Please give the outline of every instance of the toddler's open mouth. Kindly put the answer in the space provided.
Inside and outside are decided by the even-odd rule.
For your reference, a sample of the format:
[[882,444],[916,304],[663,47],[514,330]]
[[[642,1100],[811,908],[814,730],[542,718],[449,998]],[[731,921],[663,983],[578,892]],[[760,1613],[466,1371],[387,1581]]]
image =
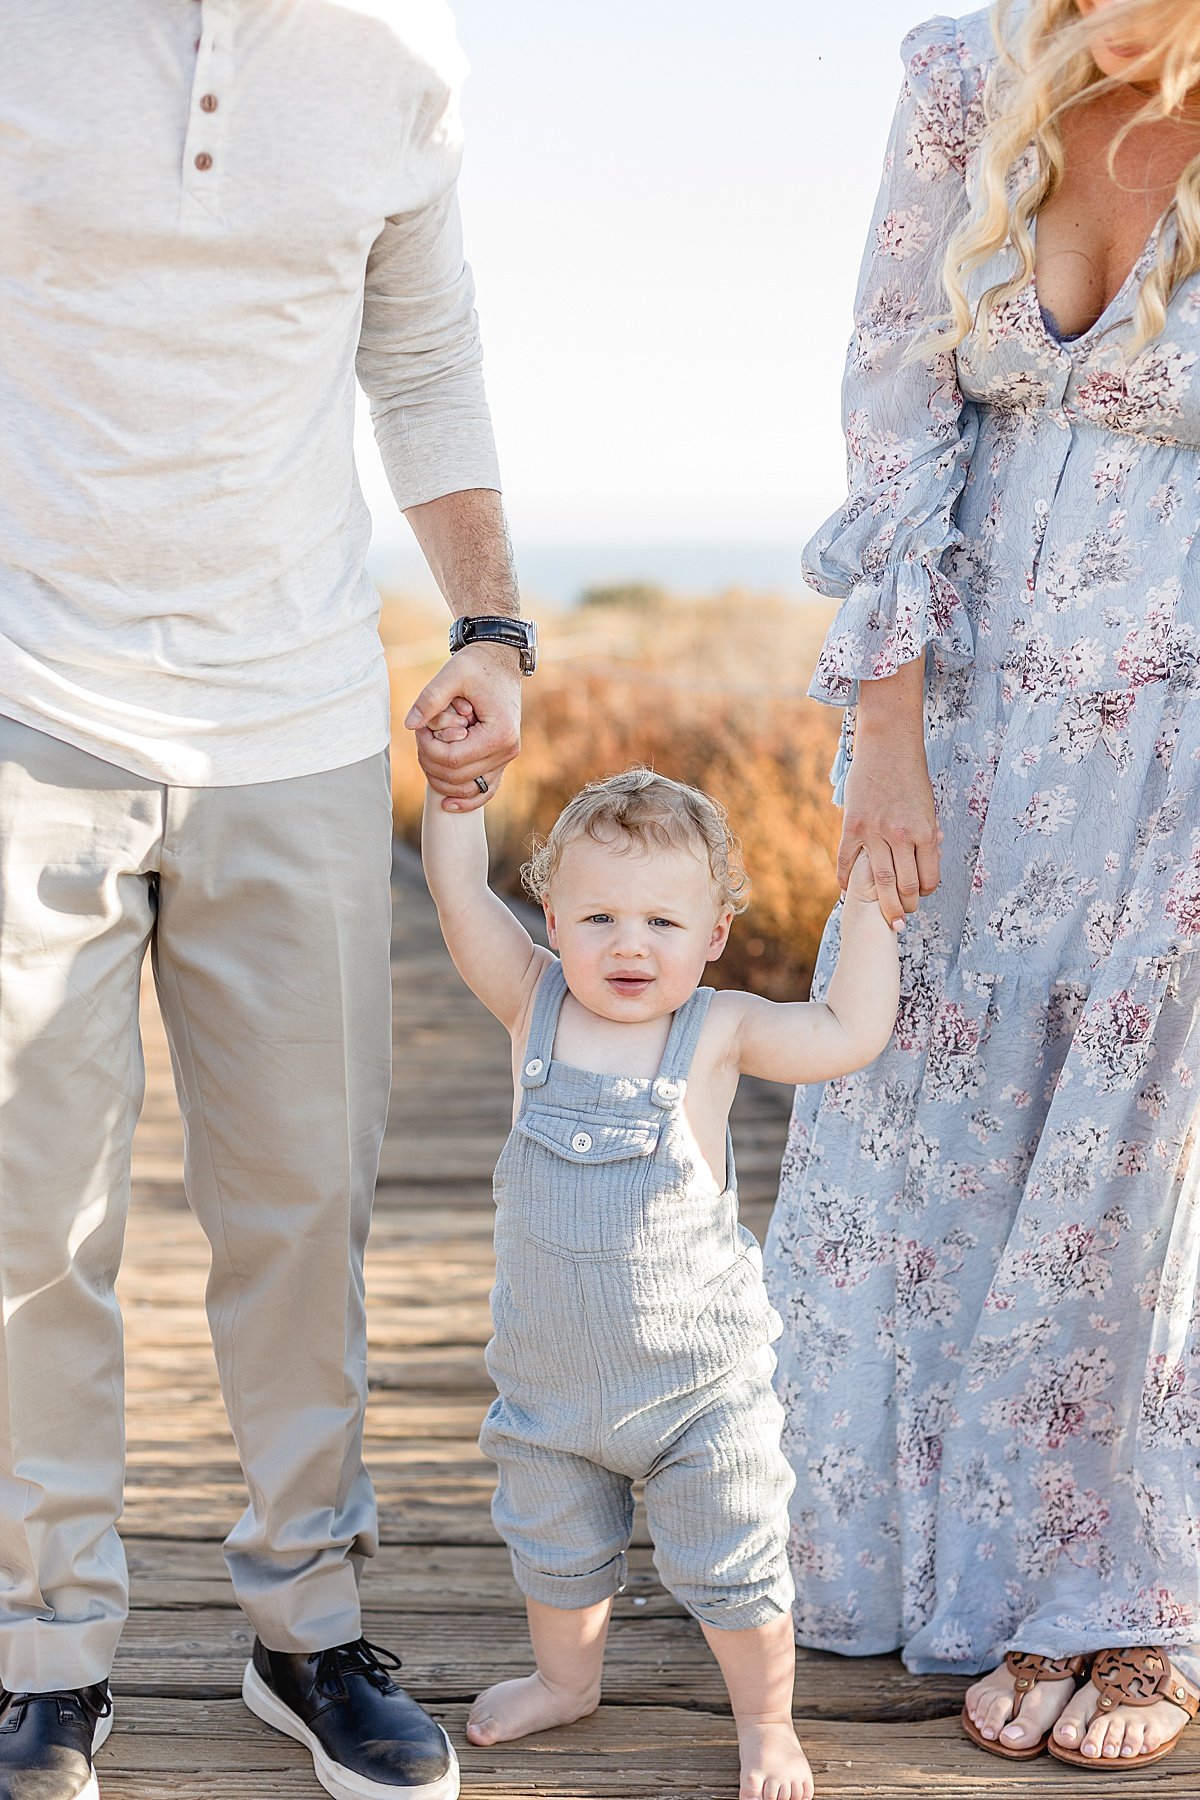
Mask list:
[[644,992],[655,978],[647,974],[627,974],[625,975],[613,975],[606,978],[606,983],[613,991],[628,997],[635,997]]

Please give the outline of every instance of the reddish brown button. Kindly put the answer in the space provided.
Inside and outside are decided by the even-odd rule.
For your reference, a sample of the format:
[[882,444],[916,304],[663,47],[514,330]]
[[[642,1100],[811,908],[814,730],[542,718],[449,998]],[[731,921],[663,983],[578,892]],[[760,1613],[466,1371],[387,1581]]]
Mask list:
[[206,152],[202,152],[197,154],[194,160],[196,168],[202,172],[205,172],[212,168],[213,160],[212,156]]
[[199,104],[202,111],[210,114],[216,111],[219,103],[217,97],[212,94],[206,94],[200,100]]

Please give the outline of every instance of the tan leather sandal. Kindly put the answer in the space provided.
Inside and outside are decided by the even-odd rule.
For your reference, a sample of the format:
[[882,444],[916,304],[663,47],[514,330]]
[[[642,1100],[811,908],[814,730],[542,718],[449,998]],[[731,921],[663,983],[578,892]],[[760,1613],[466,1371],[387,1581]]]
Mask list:
[[1173,1668],[1167,1651],[1159,1646],[1115,1648],[1098,1652],[1092,1661],[1090,1678],[1099,1698],[1085,1731],[1099,1718],[1121,1706],[1145,1707],[1166,1699],[1186,1714],[1178,1733],[1154,1750],[1131,1757],[1085,1757],[1080,1751],[1060,1745],[1052,1739],[1047,1746],[1051,1755],[1060,1761],[1091,1770],[1120,1773],[1158,1761],[1170,1754],[1200,1708],[1200,1700]]
[[[1005,1655],[1005,1664],[1014,1677],[1014,1703],[1008,1723],[1016,1721],[1027,1696],[1039,1682],[1068,1680],[1077,1681],[1087,1673],[1089,1658],[1083,1655],[1054,1659],[1027,1652],[1011,1651]],[[1043,1754],[1049,1745],[1050,1729],[1036,1743],[1021,1747],[1010,1747],[997,1739],[985,1739],[969,1716],[964,1705],[961,1717],[962,1729],[980,1749],[1009,1760],[1027,1760]]]

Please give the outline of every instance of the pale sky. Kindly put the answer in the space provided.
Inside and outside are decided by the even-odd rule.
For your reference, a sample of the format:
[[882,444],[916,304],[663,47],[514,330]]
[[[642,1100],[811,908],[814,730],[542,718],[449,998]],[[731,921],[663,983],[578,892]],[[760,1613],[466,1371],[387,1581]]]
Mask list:
[[[837,398],[857,266],[900,78],[899,39],[926,14],[917,0],[475,0],[456,0],[460,36],[473,67],[463,100],[468,136],[462,192],[469,258],[476,272],[488,381],[515,538],[520,541],[799,541],[842,496]],[[397,536],[396,514],[368,449],[361,458],[379,541]]]

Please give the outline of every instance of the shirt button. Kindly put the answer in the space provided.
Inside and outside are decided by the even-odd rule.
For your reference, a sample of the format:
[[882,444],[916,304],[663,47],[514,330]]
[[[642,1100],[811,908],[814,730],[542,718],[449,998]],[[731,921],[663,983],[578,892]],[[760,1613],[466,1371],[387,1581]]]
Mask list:
[[206,152],[202,152],[197,154],[194,160],[195,166],[200,172],[205,172],[212,168],[213,160],[212,156]]
[[200,100],[199,104],[202,111],[210,114],[216,111],[219,103],[217,97],[212,94],[205,94]]
[[525,1066],[525,1074],[532,1077],[539,1075],[541,1073],[544,1066],[542,1059],[534,1057]]
[[579,1131],[571,1138],[571,1147],[578,1154],[585,1154],[592,1148],[593,1142],[592,1136],[585,1131]]

